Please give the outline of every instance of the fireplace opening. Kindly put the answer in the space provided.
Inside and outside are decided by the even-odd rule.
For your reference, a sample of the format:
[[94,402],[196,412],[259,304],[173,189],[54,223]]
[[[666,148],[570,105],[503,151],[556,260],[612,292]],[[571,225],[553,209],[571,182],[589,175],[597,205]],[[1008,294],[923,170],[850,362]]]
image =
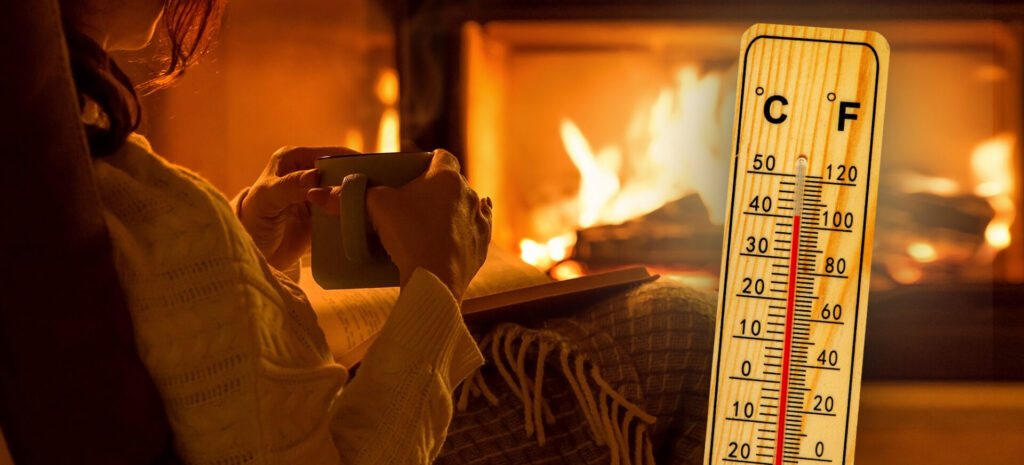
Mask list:
[[[467,178],[478,188],[496,198],[495,242],[559,279],[612,267],[641,264],[715,289],[721,251],[736,80],[736,45],[747,24],[625,21],[495,21],[466,23],[462,28]],[[980,21],[927,21],[858,25],[880,31],[892,44],[892,62],[871,289],[886,290],[922,283],[1021,281],[1024,274],[1021,221],[1020,101],[1020,33],[999,23]]]

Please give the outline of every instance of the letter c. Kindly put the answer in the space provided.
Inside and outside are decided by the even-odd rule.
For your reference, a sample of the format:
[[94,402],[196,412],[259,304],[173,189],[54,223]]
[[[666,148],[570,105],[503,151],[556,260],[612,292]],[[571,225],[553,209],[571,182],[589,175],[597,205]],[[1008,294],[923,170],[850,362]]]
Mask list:
[[777,117],[772,115],[771,108],[772,104],[776,101],[780,102],[782,106],[788,105],[788,102],[786,98],[780,95],[774,95],[766,99],[763,110],[765,118],[770,122],[775,124],[779,124],[786,120],[788,115],[780,111]]

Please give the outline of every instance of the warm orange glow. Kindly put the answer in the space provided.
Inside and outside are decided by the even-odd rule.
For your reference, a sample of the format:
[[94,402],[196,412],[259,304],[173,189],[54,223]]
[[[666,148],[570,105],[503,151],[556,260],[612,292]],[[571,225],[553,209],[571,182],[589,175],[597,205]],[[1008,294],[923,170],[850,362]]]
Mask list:
[[343,146],[358,152],[364,152],[364,139],[362,133],[352,127],[345,132]]
[[558,280],[564,280],[576,278],[583,275],[583,271],[581,266],[578,262],[570,260],[559,264],[552,268],[551,275]]
[[389,108],[382,114],[378,131],[377,152],[395,152],[399,151],[399,117],[397,109]]
[[610,199],[618,193],[620,186],[617,172],[621,164],[621,153],[616,147],[607,148],[596,154],[591,149],[590,145],[579,129],[571,120],[565,119],[561,125],[561,135],[567,153],[574,164],[580,172],[580,182],[577,200],[579,204],[580,213],[578,220],[578,226],[586,228],[594,225],[598,220],[603,209]]
[[1011,236],[1010,229],[1014,216],[1014,205],[1009,195],[1002,195],[989,198],[990,204],[996,212],[996,215],[986,228],[985,235],[987,243],[997,250],[1001,250],[1009,246],[1011,242]]
[[993,64],[982,65],[975,69],[973,76],[980,81],[989,82],[998,82],[1005,81],[1010,76],[1010,72],[1002,66],[993,63]]
[[971,164],[972,170],[977,183],[975,190],[976,195],[986,198],[994,212],[993,218],[987,226],[985,232],[985,238],[988,248],[982,251],[985,258],[1009,246],[1011,242],[1010,228],[1015,216],[1015,206],[1012,198],[1014,191],[1014,170],[1012,157],[1014,153],[1015,139],[1012,134],[1004,133],[984,141],[977,145],[972,153]]
[[1009,230],[1009,225],[1004,223],[997,223],[993,222],[988,225],[985,232],[986,241],[993,247],[999,249],[1003,249],[1010,245],[1011,237]]
[[[725,125],[720,124],[722,112],[732,109],[722,102],[732,101],[723,97],[722,76],[713,72],[700,77],[695,67],[687,66],[676,72],[676,88],[664,88],[649,108],[640,110],[629,125],[637,140],[623,141],[622,145],[612,145],[595,151],[577,125],[570,119],[563,119],[560,130],[565,150],[580,174],[579,190],[575,202],[579,212],[578,225],[565,225],[567,231],[602,224],[618,224],[656,210],[667,203],[694,192],[698,193],[709,207],[713,222],[721,224],[724,216],[725,184],[728,159],[724,155],[729,149],[722,145],[718,136]],[[721,178],[711,174],[722,173]]]
[[399,134],[399,115],[396,106],[398,101],[399,87],[397,72],[391,68],[385,68],[379,74],[375,86],[375,92],[378,98],[386,107],[381,116],[378,131],[378,137],[376,147],[376,152],[399,152],[400,141]]
[[914,242],[909,245],[907,251],[910,256],[919,262],[925,263],[934,261],[937,257],[937,253],[935,249],[931,244],[924,242]]
[[547,242],[546,246],[548,254],[553,261],[558,262],[567,259],[576,241],[576,238],[574,234],[568,233],[551,239]]
[[565,234],[553,238],[543,243],[538,242],[531,239],[524,239],[519,242],[520,258],[525,262],[542,269],[550,268],[551,266],[568,258],[576,239],[574,234]]
[[527,262],[544,270],[567,258],[575,242],[575,231],[594,226],[621,223],[644,215],[688,194],[698,193],[709,208],[713,222],[720,224],[723,220],[728,163],[726,137],[720,137],[731,119],[731,97],[720,73],[710,73],[700,76],[695,67],[687,66],[676,72],[675,86],[662,89],[654,100],[641,105],[629,125],[628,140],[598,148],[594,147],[576,122],[566,117],[561,119],[559,131],[565,152],[580,176],[576,196],[555,207],[534,209],[532,221],[559,235],[544,240],[524,239],[519,242],[521,257]]
[[520,258],[525,262],[537,267],[545,267],[551,265],[551,260],[548,254],[545,246],[530,239],[524,239],[519,242],[520,254]]
[[397,73],[394,69],[388,68],[381,71],[376,83],[375,90],[378,98],[385,106],[395,106],[398,100],[399,84]]
[[927,193],[942,196],[952,196],[958,194],[961,189],[960,185],[953,179],[942,177],[927,176],[914,172],[907,172],[900,175],[901,186],[903,191],[907,193]]
[[903,284],[912,284],[920,280],[922,276],[922,271],[918,268],[914,266],[898,265],[890,267],[891,277],[897,282]]

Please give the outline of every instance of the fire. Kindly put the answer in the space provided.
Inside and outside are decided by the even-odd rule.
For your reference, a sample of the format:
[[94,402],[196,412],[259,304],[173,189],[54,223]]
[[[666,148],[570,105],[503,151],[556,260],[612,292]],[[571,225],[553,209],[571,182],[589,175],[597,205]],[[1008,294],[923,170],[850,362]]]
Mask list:
[[520,244],[522,259],[544,269],[567,257],[560,251],[572,249],[573,234],[577,229],[606,224],[618,224],[654,211],[671,201],[696,192],[708,207],[713,223],[722,224],[724,220],[728,166],[735,83],[729,78],[736,75],[734,71],[711,72],[701,75],[695,66],[686,66],[676,72],[673,85],[660,90],[654,100],[641,105],[632,118],[624,141],[597,149],[592,146],[573,119],[563,118],[559,129],[566,153],[579,172],[580,180],[577,195],[563,206],[565,210],[576,212],[575,222],[561,225],[564,233],[553,239],[540,242],[525,238]]
[[389,108],[382,114],[378,132],[377,152],[397,152],[399,149],[399,118],[397,109],[393,108]]
[[575,236],[571,234],[565,234],[560,236],[553,238],[547,242],[547,247],[548,255],[556,262],[563,260],[567,258],[576,240]]
[[649,109],[637,113],[630,126],[629,137],[621,146],[613,145],[594,152],[574,122],[568,118],[563,120],[561,130],[564,146],[580,173],[581,180],[576,202],[580,211],[577,227],[587,227],[600,224],[617,224],[651,212],[671,201],[693,192],[698,193],[709,207],[716,225],[723,222],[732,111],[730,93],[723,84],[723,76],[718,73],[709,73],[701,77],[695,67],[683,67],[676,75],[676,88],[663,88]]
[[394,69],[389,68],[382,71],[378,77],[375,88],[377,97],[386,107],[382,114],[378,129],[377,152],[395,152],[399,150],[399,114],[396,106],[398,99],[399,85],[397,73]]
[[1012,198],[1014,186],[1014,169],[1012,157],[1016,138],[1012,134],[1004,133],[983,141],[975,147],[971,159],[971,167],[977,182],[975,194],[986,199],[995,213],[993,218],[987,226],[984,234],[987,245],[984,255],[990,256],[1010,245],[1011,239],[1010,229],[1015,216],[1015,206]]
[[560,262],[568,258],[576,240],[575,235],[571,233],[567,233],[550,239],[544,243],[539,243],[530,239],[522,239],[519,244],[520,252],[520,258],[524,261],[539,268],[547,269]]
[[[385,68],[379,73],[374,86],[374,92],[377,98],[385,107],[381,115],[378,127],[375,152],[399,152],[400,141],[399,132],[399,114],[397,109],[399,86],[397,71],[391,68]],[[344,146],[358,152],[364,152],[366,143],[362,132],[355,128],[349,128],[344,135]]]
[[584,136],[572,121],[565,119],[561,125],[561,135],[567,152],[570,158],[579,171],[580,179],[578,199],[580,212],[578,222],[578,226],[586,228],[595,225],[599,218],[603,208],[619,192],[620,184],[617,172],[621,164],[621,152],[615,147],[604,148],[601,152],[594,154],[589,144]]
[[524,239],[519,243],[520,253],[520,258],[525,262],[538,267],[544,267],[552,265],[552,258],[547,254],[547,250],[545,246],[530,239]]
[[397,103],[398,99],[399,80],[396,70],[389,68],[382,70],[376,82],[375,91],[378,98],[382,103],[388,106],[393,106]]

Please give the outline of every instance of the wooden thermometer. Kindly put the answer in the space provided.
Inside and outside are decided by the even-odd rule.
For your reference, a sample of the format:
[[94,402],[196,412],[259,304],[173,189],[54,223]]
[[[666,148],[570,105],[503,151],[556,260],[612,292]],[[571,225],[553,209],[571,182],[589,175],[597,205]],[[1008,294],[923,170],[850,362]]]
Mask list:
[[741,41],[734,146],[711,385],[705,461],[708,465],[740,463],[762,464],[819,463],[852,464],[856,432],[889,51],[886,41],[878,32],[759,24],[747,29]]

